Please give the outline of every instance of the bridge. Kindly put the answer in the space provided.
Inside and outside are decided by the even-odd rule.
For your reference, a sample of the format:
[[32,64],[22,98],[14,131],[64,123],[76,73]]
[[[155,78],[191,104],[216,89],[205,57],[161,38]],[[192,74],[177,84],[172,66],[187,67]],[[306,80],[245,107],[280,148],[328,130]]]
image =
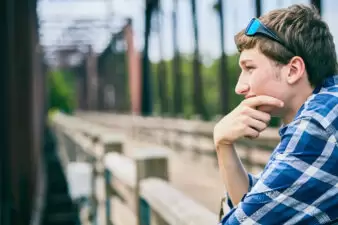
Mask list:
[[[49,8],[49,12],[57,11],[53,4],[58,0],[5,0],[0,3],[2,23],[0,71],[3,76],[0,97],[4,107],[0,118],[2,126],[0,162],[0,224],[9,225],[74,225],[80,216],[81,224],[105,225],[192,225],[217,224],[220,204],[225,191],[219,172],[212,137],[213,128],[220,116],[225,114],[241,100],[230,91],[236,82],[238,71],[236,55],[225,55],[225,8],[222,0],[215,0],[208,10],[217,14],[219,25],[219,37],[215,37],[220,44],[221,56],[209,67],[202,60],[199,44],[199,15],[200,1],[192,0],[182,4],[175,0],[170,12],[161,9],[161,0],[143,0],[144,6],[139,13],[144,20],[143,50],[137,49],[134,42],[137,30],[131,17],[113,12],[110,1],[89,1],[85,0],[61,1],[63,5],[62,14],[47,15],[42,12],[42,7]],[[267,129],[255,140],[243,139],[236,141],[236,148],[246,169],[254,174],[261,171],[279,140],[277,129],[279,122],[275,120],[273,126]],[[74,16],[76,7],[65,7],[68,3],[81,2],[101,2],[107,11],[104,18]],[[187,56],[177,42],[187,34],[178,32],[182,14],[190,16],[194,46],[193,53]],[[163,27],[171,25],[173,58],[167,61],[161,52],[165,45]],[[157,63],[149,61],[149,47],[157,49],[160,56]],[[258,18],[262,12],[262,0],[255,0],[253,12]],[[107,40],[98,51],[95,47],[99,43],[98,33],[103,29]],[[151,34],[159,39],[158,47],[150,43]],[[322,12],[322,0],[310,0]],[[167,13],[170,23],[161,21],[166,16],[160,13]],[[186,11],[180,14],[183,5]]]
[[[78,112],[72,116],[59,113],[53,116],[50,122],[59,144],[58,151],[65,171],[77,170],[77,178],[70,182],[70,188],[74,188],[74,195],[81,196],[81,188],[87,187],[86,191],[82,191],[82,195],[90,202],[81,208],[81,219],[84,224],[119,224],[123,225],[144,224],[173,224],[181,225],[194,224],[198,225],[211,224],[217,224],[220,207],[220,200],[224,195],[225,190],[218,172],[217,160],[212,143],[212,131],[215,122],[206,122],[195,120],[174,119],[155,117],[146,117],[108,113],[88,112]],[[255,173],[259,172],[267,161],[272,149],[280,140],[276,129],[269,128],[255,140],[242,139],[236,143],[236,147],[246,168],[251,172]],[[81,172],[87,177],[79,178]]]

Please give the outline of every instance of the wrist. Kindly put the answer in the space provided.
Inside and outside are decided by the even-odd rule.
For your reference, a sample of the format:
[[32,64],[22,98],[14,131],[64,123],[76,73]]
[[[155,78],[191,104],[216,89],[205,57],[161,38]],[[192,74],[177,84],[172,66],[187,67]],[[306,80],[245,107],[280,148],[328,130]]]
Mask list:
[[222,151],[226,151],[228,149],[233,149],[233,142],[227,141],[221,141],[219,142],[215,145],[216,149],[217,152]]

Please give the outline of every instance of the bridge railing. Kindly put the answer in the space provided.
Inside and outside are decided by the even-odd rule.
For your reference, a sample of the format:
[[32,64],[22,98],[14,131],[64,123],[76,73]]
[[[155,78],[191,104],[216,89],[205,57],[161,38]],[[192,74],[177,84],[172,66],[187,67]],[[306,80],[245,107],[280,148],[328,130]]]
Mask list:
[[[62,114],[58,114],[54,119],[52,124],[55,132],[60,142],[64,143],[65,137],[68,137],[67,143],[62,151],[66,155],[70,153],[74,157],[66,157],[78,160],[86,160],[92,163],[93,167],[93,192],[92,197],[96,203],[94,211],[97,212],[97,208],[101,201],[97,195],[95,179],[99,176],[104,176],[105,184],[105,219],[107,225],[116,224],[161,225],[167,225],[171,224],[180,225],[197,224],[195,225],[216,224],[218,219],[216,215],[175,188],[170,184],[168,162],[168,152],[157,147],[135,149],[132,154],[128,157],[124,154],[125,150],[126,137],[104,126],[75,117],[66,116]],[[65,166],[69,161],[64,160]],[[94,223],[94,219],[87,219]],[[99,214],[94,213],[94,216]]]
[[[110,113],[86,112],[79,112],[78,116],[92,122],[98,123],[104,126],[118,129],[122,129],[134,138],[138,140],[151,142],[165,145],[178,152],[184,152],[189,155],[194,160],[203,159],[214,166],[218,166],[213,142],[213,131],[216,121],[208,122],[197,120],[188,120],[171,118],[151,117],[145,117],[129,115],[119,115]],[[266,128],[257,139],[250,139],[242,138],[236,142],[236,149],[243,163],[248,170],[252,172],[260,172],[268,160],[273,149],[276,147],[280,140],[278,133],[278,129],[274,128]]]

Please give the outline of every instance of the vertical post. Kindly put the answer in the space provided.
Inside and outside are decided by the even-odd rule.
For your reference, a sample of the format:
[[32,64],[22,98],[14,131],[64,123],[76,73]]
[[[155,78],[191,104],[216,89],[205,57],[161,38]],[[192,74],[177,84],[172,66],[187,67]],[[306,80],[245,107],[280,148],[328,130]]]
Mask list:
[[[97,149],[96,149],[99,142],[99,134],[95,134],[94,137],[90,135],[87,136],[91,139],[93,153],[92,174],[92,196],[93,208],[91,222],[92,220],[94,225],[100,224],[98,222],[98,215],[99,202],[100,204],[97,194],[97,189],[96,189],[98,177],[104,177],[105,184],[106,198],[107,201],[105,203],[106,215],[107,221],[109,217],[110,219],[110,199],[106,196],[111,196],[108,194],[110,190],[107,188],[110,183],[111,175],[108,171],[104,169],[104,160],[105,150],[103,145],[103,152],[100,153],[102,154],[98,154]],[[106,223],[107,225],[110,223]]]
[[197,7],[196,0],[192,0],[190,1],[191,5],[191,10],[192,22],[194,38],[194,51],[193,62],[192,66],[193,66],[192,70],[193,74],[192,79],[193,77],[192,84],[193,82],[192,89],[192,98],[193,102],[194,112],[200,114],[205,119],[207,119],[208,115],[207,114],[207,110],[205,106],[204,92],[203,87],[203,77],[201,71],[200,51],[199,32],[199,26],[198,17],[197,13],[198,13]]
[[151,209],[147,202],[142,198],[138,198],[138,204],[137,202],[138,208],[138,215],[137,219],[138,221],[138,225],[150,225],[151,217]]
[[91,45],[88,46],[88,51],[86,59],[86,65],[87,91],[87,105],[89,110],[93,110],[97,109],[97,97],[98,87],[97,89],[98,84],[97,65],[97,60],[96,55]]
[[109,153],[110,152],[116,152],[120,154],[123,154],[124,152],[124,145],[125,143],[124,138],[125,140],[124,136],[120,135],[105,135],[100,138],[103,145],[104,150],[105,154]]
[[[99,173],[97,169],[97,158],[95,154],[94,153],[94,157],[92,159],[92,185],[91,183],[92,189],[92,201],[91,199],[92,205],[91,216],[90,221],[92,221],[93,225],[97,225],[98,223],[97,218],[98,220],[98,212],[97,214],[98,208],[98,202],[96,192],[96,183]],[[93,149],[94,151],[94,148]]]
[[125,28],[125,36],[128,47],[127,50],[128,58],[128,62],[129,84],[130,94],[131,110],[132,114],[139,114],[141,110],[141,99],[140,95],[141,93],[141,74],[140,55],[135,49],[134,39],[132,27],[132,20],[130,19],[129,18],[127,26]]
[[320,0],[311,0],[311,4],[312,4],[317,8],[320,15],[322,15],[322,1]]
[[168,171],[168,153],[164,150],[156,148],[149,148],[147,149],[138,149],[135,151],[136,153],[133,158],[135,159],[136,163],[137,176],[136,177],[137,181],[136,194],[136,202],[138,203],[136,209],[138,222],[136,223],[139,225],[149,225],[151,217],[151,210],[149,206],[145,200],[140,195],[140,181],[146,178],[151,177],[157,177],[165,180],[169,180]]
[[261,16],[262,12],[262,7],[261,0],[255,0],[256,9],[255,7],[256,11],[255,12],[257,18]]
[[[80,72],[82,87],[82,104],[83,102],[82,110],[89,110],[88,99],[89,99],[89,95],[88,90],[89,90],[88,83],[89,83],[88,78],[88,72],[86,68],[86,58],[84,59],[80,67]],[[86,55],[85,57],[87,57]]]
[[112,193],[111,188],[111,177],[112,175],[110,171],[106,169],[105,170],[104,174],[105,178],[105,182],[106,202],[105,200],[106,205],[105,210],[106,208],[106,225],[110,225],[112,224],[111,219],[111,197]]
[[0,210],[0,224],[24,224],[28,221],[39,222],[42,216],[41,207],[38,207],[40,200],[44,201],[44,189],[40,187],[45,184],[42,154],[45,128],[44,124],[46,116],[45,111],[44,93],[44,77],[41,73],[40,63],[39,59],[40,55],[38,41],[36,6],[36,1],[5,0],[0,2],[0,13],[2,29],[3,32],[0,38],[0,46],[2,59],[0,63],[1,78],[0,87],[0,98],[4,108],[1,112],[0,118],[4,134],[1,138],[1,144],[0,163],[0,181],[1,185],[0,190],[1,197]]
[[[2,201],[0,208],[0,224],[11,224],[11,208],[10,204],[5,204],[12,201],[11,196],[12,192],[11,183],[11,164],[10,159],[11,155],[10,142],[10,136],[8,132],[4,132],[4,135],[0,136],[1,149],[3,149],[0,154],[0,183],[2,184],[0,187],[0,193]],[[10,104],[10,100],[8,97],[10,76],[9,60],[10,50],[9,46],[10,42],[10,36],[9,29],[12,25],[10,18],[9,6],[14,1],[6,0],[0,2],[0,12],[1,22],[5,27],[3,35],[0,36],[0,44],[2,51],[0,52],[2,60],[0,62],[0,71],[2,75],[0,85],[0,98],[2,103],[5,107],[4,109]],[[7,130],[11,124],[8,120],[10,114],[4,110],[0,110],[1,115],[0,118],[2,126],[3,131]]]
[[163,22],[162,12],[160,1],[159,2],[157,13],[157,17],[158,41],[158,45],[160,57],[160,60],[158,64],[157,70],[158,88],[158,92],[160,103],[160,113],[163,115],[169,112],[168,96],[167,89],[167,73],[166,64],[164,60],[163,49],[163,39],[164,41],[163,34],[163,30],[162,26],[164,25]]
[[146,0],[145,15],[145,21],[144,44],[144,48],[142,62],[142,78],[141,101],[141,107],[142,115],[146,116],[150,116],[152,114],[153,108],[152,101],[153,101],[152,97],[152,93],[151,88],[152,90],[151,77],[151,73],[148,54],[149,48],[149,43],[151,31],[151,24],[153,12],[155,9],[157,5],[157,1],[154,1]]
[[[105,135],[100,137],[100,140],[103,146],[103,153],[101,157],[101,163],[103,167],[105,168],[105,164],[104,160],[106,155],[109,153],[114,152],[120,153],[120,154],[124,152],[124,139],[122,136],[116,135]],[[111,186],[112,174],[109,170],[105,169],[104,169],[104,173],[106,200],[105,199],[106,211],[106,225],[110,225],[112,224],[111,219],[111,200],[110,200],[113,194],[113,190]]]
[[81,63],[76,69],[76,74],[77,86],[78,104],[78,108],[82,110],[86,110],[87,108],[86,104],[87,88],[86,74],[85,73],[83,63]]
[[229,87],[229,81],[227,67],[227,58],[225,54],[225,42],[224,19],[223,0],[218,0],[218,11],[220,30],[220,34],[221,52],[221,56],[219,72],[220,90],[221,110],[220,112],[223,114],[227,114],[229,109],[229,90],[228,85]]
[[173,70],[172,68],[173,74],[172,73],[173,81],[173,109],[172,111],[175,116],[177,116],[182,113],[183,113],[183,103],[182,84],[181,63],[179,48],[178,43],[177,20],[178,22],[177,16],[178,18],[178,0],[173,0],[172,24],[173,36],[172,35],[173,40],[174,54],[173,64]]

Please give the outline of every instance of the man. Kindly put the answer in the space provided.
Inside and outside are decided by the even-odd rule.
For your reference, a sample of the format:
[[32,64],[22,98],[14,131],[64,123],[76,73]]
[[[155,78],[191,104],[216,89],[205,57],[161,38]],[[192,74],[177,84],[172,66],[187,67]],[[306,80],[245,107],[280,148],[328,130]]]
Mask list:
[[[240,53],[239,64],[242,70],[236,88],[236,93],[246,96],[237,108],[220,120],[214,128],[214,143],[216,148],[220,170],[226,187],[230,212],[224,216],[220,224],[279,224],[328,224],[338,218],[338,148],[338,82],[335,47],[332,36],[326,23],[322,21],[319,15],[315,9],[304,5],[293,5],[287,8],[275,10],[257,19],[252,19],[246,29],[235,35],[235,42]],[[242,137],[257,138],[260,132],[266,128],[271,116],[277,116],[281,118],[283,123],[279,131],[281,141],[274,150],[268,163],[262,172],[257,177],[247,173],[243,167],[233,145],[236,140]]]

